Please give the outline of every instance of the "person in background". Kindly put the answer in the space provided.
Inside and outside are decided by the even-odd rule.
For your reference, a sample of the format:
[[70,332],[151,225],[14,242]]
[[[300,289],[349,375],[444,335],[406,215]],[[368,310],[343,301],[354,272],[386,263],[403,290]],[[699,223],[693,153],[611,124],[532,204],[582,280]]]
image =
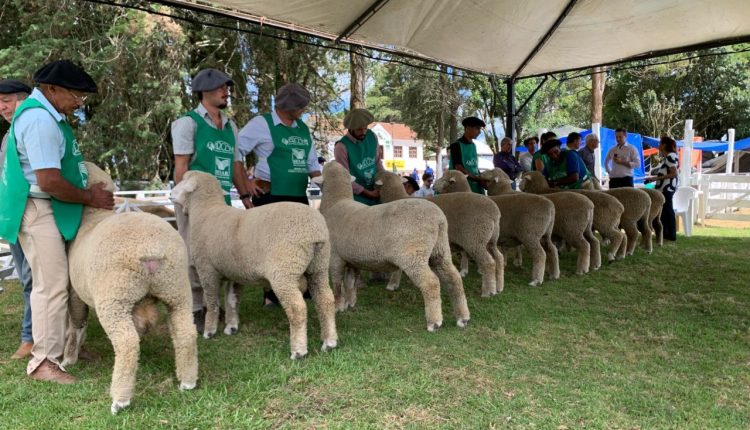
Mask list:
[[517,176],[523,172],[523,168],[515,158],[512,153],[512,141],[509,137],[505,137],[501,140],[500,151],[493,156],[493,163],[494,167],[499,168],[505,172],[512,181],[511,185],[514,190],[516,189],[516,184],[515,180]]
[[334,146],[334,152],[335,160],[348,170],[355,180],[352,184],[354,200],[364,204],[372,206],[380,203],[379,191],[375,187],[375,176],[377,172],[384,170],[382,163],[383,153],[376,134],[368,129],[368,125],[374,121],[374,117],[367,109],[357,108],[348,112],[343,121],[344,125],[347,129],[347,133]]
[[412,180],[413,178],[418,184],[419,180],[419,175],[416,168],[414,168],[410,176],[411,176]]
[[[30,358],[33,343],[31,309],[30,298],[32,287],[32,279],[31,268],[18,241],[17,243],[8,243],[15,268],[22,286],[23,294],[24,309],[21,330],[21,344],[11,358],[16,360]],[[19,80],[0,80],[0,115],[10,124],[17,107],[28,97],[32,90],[29,86]],[[0,177],[5,159],[5,153],[9,132],[4,135],[0,146]]]
[[[549,157],[540,150],[533,155],[533,159],[532,170],[543,172],[549,163]],[[544,145],[548,140],[557,138],[557,135],[553,132],[549,131],[541,135],[541,145]]]
[[434,176],[434,172],[432,168],[428,165],[427,166],[425,170],[425,174],[430,174],[428,175]]
[[322,168],[327,161],[324,157],[320,156],[318,158],[318,162],[321,167]]
[[576,152],[568,149],[560,150],[561,142],[557,139],[551,139],[546,141],[542,147],[541,152],[545,153],[549,158],[549,163],[543,173],[547,179],[550,188],[577,189],[585,188],[584,185],[589,179],[585,166],[583,162]]
[[566,145],[568,150],[574,151],[578,151],[580,147],[582,138],[579,132],[570,132],[567,138]]
[[463,119],[462,124],[464,128],[464,132],[463,136],[449,146],[450,159],[449,160],[449,169],[454,170],[458,170],[466,175],[473,192],[483,194],[488,182],[486,179],[482,179],[479,174],[477,150],[473,140],[479,136],[485,124],[481,119],[472,116]]
[[422,180],[423,184],[421,188],[420,188],[414,192],[413,197],[428,197],[434,195],[434,190],[432,189],[433,179],[433,175],[426,172],[422,175]]
[[419,184],[415,181],[413,177],[409,176],[405,176],[403,177],[404,181],[403,185],[405,189],[405,190],[409,196],[414,197],[420,197],[414,194],[419,190]]
[[660,219],[663,225],[663,236],[665,240],[676,241],[676,221],[673,206],[673,198],[678,186],[678,159],[677,148],[675,140],[667,136],[660,137],[659,152],[662,157],[661,163],[653,170],[656,174],[645,178],[646,183],[655,181],[655,188],[661,191],[666,199],[662,210]]
[[628,187],[633,187],[634,183],[633,178],[634,168],[640,164],[640,159],[635,147],[627,143],[627,131],[623,128],[617,128],[615,134],[617,144],[609,149],[604,162],[604,166],[610,178],[609,183],[609,188]]
[[599,140],[597,136],[593,133],[586,136],[585,143],[584,147],[578,150],[578,153],[581,157],[586,167],[593,177],[595,170],[595,151],[599,146]]
[[532,136],[525,139],[523,142],[524,147],[527,149],[527,152],[521,152],[519,156],[519,162],[525,172],[533,170],[532,164],[533,162],[533,156],[536,151],[536,147],[538,140],[536,136]]

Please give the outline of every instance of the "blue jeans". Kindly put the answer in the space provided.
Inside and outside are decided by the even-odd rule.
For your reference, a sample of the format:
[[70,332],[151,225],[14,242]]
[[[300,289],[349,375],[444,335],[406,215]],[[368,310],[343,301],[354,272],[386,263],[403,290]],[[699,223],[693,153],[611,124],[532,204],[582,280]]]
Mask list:
[[14,264],[23,288],[24,311],[21,332],[21,342],[33,342],[32,331],[32,322],[30,300],[30,296],[32,288],[32,272],[27,260],[19,243],[14,244],[9,244]]

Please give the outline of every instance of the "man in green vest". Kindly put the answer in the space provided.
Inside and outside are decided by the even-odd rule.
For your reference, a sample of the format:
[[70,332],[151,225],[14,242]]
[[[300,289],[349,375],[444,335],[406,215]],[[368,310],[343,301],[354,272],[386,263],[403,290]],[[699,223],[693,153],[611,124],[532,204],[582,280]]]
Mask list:
[[104,190],[101,183],[86,190],[87,173],[77,141],[66,118],[83,105],[88,93],[97,92],[96,84],[88,74],[70,61],[62,60],[45,65],[34,74],[34,80],[39,85],[16,110],[11,124],[0,186],[0,236],[10,243],[19,242],[31,267],[33,282],[31,297],[33,345],[27,373],[32,379],[67,384],[77,381],[62,368],[58,360],[63,354],[67,319],[68,285],[69,281],[66,242],[74,238],[78,230],[84,205],[111,210],[115,204],[112,193]]
[[[230,188],[235,185],[245,208],[253,207],[247,188],[247,175],[244,163],[244,157],[237,144],[237,125],[222,112],[228,105],[229,89],[234,83],[228,75],[216,69],[205,69],[198,72],[192,81],[192,91],[197,94],[200,102],[198,106],[173,122],[171,127],[172,141],[175,158],[175,183],[179,183],[187,170],[196,170],[208,173],[216,177],[225,193],[226,204],[230,204]],[[194,322],[198,332],[202,333],[205,320],[205,311],[203,305],[203,290],[195,267],[191,264],[189,268],[189,277],[192,289]],[[178,229],[186,244],[189,244],[188,221],[180,206],[176,204],[175,212]]]
[[457,170],[467,175],[472,191],[476,193],[483,194],[488,182],[479,176],[478,159],[476,147],[473,140],[478,137],[485,124],[481,119],[472,116],[463,119],[462,124],[464,128],[464,135],[451,145],[449,148],[450,157],[449,162],[449,169],[453,170]]
[[350,174],[354,176],[355,180],[352,184],[354,200],[369,205],[379,204],[379,191],[375,189],[375,173],[384,169],[382,165],[382,148],[378,143],[377,137],[372,131],[368,129],[368,125],[374,121],[373,115],[365,109],[352,109],[345,117],[343,122],[347,130],[347,134],[340,139],[334,146],[334,159],[349,170]]
[[[301,85],[294,83],[287,83],[278,90],[273,111],[256,116],[243,127],[239,134],[239,144],[243,153],[253,152],[258,159],[254,169],[254,176],[249,182],[249,191],[253,197],[253,204],[257,206],[285,201],[309,204],[307,196],[308,178],[321,175],[321,170],[316,150],[309,129],[301,119],[310,101],[310,93]],[[271,289],[265,289],[264,304],[269,307],[279,303]]]
[[[25,359],[30,357],[33,344],[30,297],[32,286],[31,269],[19,243],[9,244],[13,262],[23,289],[24,308],[21,333],[21,343],[16,352],[12,355],[10,359]],[[0,81],[0,114],[6,121],[11,122],[16,110],[29,95],[32,89],[24,83],[17,80],[8,79]],[[9,132],[3,136],[0,146],[0,173],[2,171]]]
[[588,172],[581,158],[575,151],[566,149],[561,150],[561,141],[552,137],[552,139],[547,140],[540,151],[549,157],[549,162],[546,166],[543,172],[551,188],[574,189],[591,188]]

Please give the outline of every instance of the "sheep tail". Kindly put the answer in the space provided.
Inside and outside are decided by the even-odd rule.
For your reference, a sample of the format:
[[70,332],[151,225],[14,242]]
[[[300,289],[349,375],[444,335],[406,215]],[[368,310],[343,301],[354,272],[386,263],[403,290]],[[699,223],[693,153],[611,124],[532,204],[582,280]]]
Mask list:
[[140,337],[142,337],[149,328],[155,326],[158,320],[158,311],[156,305],[156,300],[150,296],[147,297],[138,302],[133,309],[132,314],[134,324]]

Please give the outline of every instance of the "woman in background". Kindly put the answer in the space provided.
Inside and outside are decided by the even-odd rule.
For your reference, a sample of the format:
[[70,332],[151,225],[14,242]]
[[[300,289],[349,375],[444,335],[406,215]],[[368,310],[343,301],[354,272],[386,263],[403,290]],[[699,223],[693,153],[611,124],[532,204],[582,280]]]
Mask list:
[[678,186],[678,156],[675,140],[667,136],[662,136],[660,140],[659,151],[663,161],[653,170],[657,175],[647,177],[644,181],[649,182],[655,181],[655,189],[660,190],[665,197],[665,201],[660,219],[663,225],[663,236],[665,240],[676,241],[676,221],[673,206],[673,197]]

